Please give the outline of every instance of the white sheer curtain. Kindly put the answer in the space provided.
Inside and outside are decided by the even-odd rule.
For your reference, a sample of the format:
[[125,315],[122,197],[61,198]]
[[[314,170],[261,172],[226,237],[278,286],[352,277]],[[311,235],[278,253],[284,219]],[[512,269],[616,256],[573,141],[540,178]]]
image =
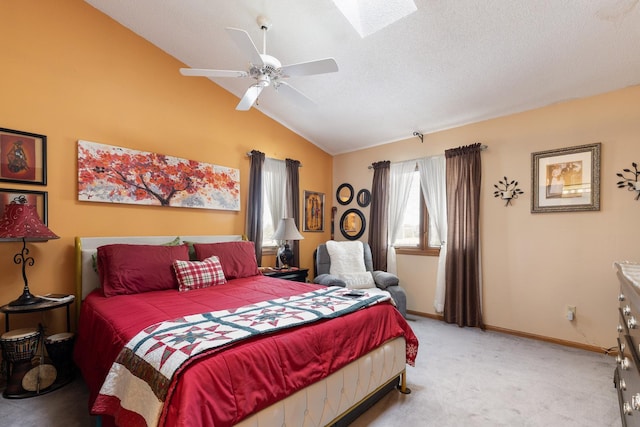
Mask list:
[[423,194],[427,205],[430,221],[433,221],[434,227],[430,228],[431,233],[437,233],[436,236],[429,236],[430,243],[436,239],[440,244],[440,251],[436,281],[436,288],[434,306],[437,312],[443,312],[444,308],[445,292],[445,279],[447,224],[446,185],[446,164],[445,155],[424,158],[417,160]]
[[389,217],[388,221],[389,227],[389,236],[387,258],[387,271],[393,274],[397,274],[397,270],[396,255],[394,245],[399,235],[403,220],[410,192],[411,183],[416,166],[416,160],[390,164],[389,189]]
[[[269,158],[265,158],[263,169],[263,182],[264,198],[265,204],[269,207],[273,224],[273,230],[276,230],[280,220],[284,217],[286,204],[286,190],[287,180],[286,165],[285,161]],[[272,236],[264,236],[270,239]]]

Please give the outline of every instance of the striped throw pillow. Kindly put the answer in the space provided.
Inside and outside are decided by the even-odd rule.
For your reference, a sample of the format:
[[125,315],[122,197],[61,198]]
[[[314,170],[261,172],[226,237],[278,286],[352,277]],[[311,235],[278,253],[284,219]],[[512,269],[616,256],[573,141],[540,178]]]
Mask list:
[[211,286],[224,284],[228,282],[225,277],[219,260],[217,256],[212,256],[202,261],[192,261],[174,260],[173,267],[175,271],[179,286],[179,291],[185,291],[204,288]]

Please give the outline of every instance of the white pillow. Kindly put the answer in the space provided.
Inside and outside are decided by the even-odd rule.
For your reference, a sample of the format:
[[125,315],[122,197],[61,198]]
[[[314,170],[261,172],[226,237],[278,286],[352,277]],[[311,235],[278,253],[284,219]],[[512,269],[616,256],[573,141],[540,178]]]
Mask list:
[[330,274],[338,277],[346,283],[347,288],[354,289],[364,289],[376,287],[372,273],[367,271],[364,262],[364,247],[361,241],[335,241],[331,240],[326,243],[327,250],[331,259]]
[[361,241],[335,241],[331,240],[326,242],[326,246],[331,260],[330,274],[335,275],[339,275],[343,273],[363,273],[367,271],[364,264],[364,249]]

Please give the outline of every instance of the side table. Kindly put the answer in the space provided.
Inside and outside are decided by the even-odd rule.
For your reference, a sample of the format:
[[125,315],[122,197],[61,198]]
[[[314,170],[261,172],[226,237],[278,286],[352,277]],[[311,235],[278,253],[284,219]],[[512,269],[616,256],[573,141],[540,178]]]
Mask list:
[[70,310],[69,306],[74,302],[75,298],[73,295],[69,295],[69,296],[58,301],[50,300],[45,300],[34,304],[19,306],[11,306],[7,304],[0,307],[0,312],[5,313],[5,332],[9,331],[10,327],[10,315],[46,311],[62,307],[66,307],[66,323],[67,331],[70,332]]
[[301,282],[305,283],[308,273],[308,269],[300,269],[293,267],[295,268],[283,269],[278,269],[270,268],[262,270],[262,274],[269,277],[274,277],[287,280]]
[[[17,399],[31,397],[47,393],[57,389],[71,382],[75,375],[72,357],[74,337],[71,332],[70,317],[70,306],[76,298],[72,295],[68,296],[54,300],[48,299],[32,304],[20,306],[5,305],[0,308],[0,312],[5,313],[5,334],[10,335],[10,315],[40,312],[66,307],[66,321],[67,333],[53,335],[45,338],[42,332],[43,326],[39,326],[40,330],[37,347],[40,352],[38,362],[35,358],[23,357],[29,353],[21,352],[18,357],[7,357],[10,355],[17,356],[12,350],[19,345],[12,336],[24,330],[13,331],[9,339],[3,334],[2,341],[2,371],[7,374],[7,386],[2,394],[4,398]],[[46,346],[48,358],[42,358]],[[45,385],[39,386],[42,378]]]

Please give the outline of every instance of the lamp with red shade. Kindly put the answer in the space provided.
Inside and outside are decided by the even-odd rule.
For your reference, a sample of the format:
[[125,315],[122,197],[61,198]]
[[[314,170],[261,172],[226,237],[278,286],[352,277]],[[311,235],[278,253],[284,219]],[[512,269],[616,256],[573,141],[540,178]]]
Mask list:
[[37,213],[36,206],[32,205],[17,203],[13,203],[6,205],[3,217],[0,220],[0,241],[18,241],[22,240],[23,244],[22,250],[14,256],[14,263],[18,264],[22,264],[22,274],[24,282],[24,287],[22,295],[17,299],[8,304],[12,306],[18,306],[34,304],[42,301],[41,298],[34,296],[30,293],[25,269],[27,264],[32,267],[35,262],[33,257],[28,256],[29,251],[26,245],[26,241],[35,242],[46,241],[60,238],[43,223]]

